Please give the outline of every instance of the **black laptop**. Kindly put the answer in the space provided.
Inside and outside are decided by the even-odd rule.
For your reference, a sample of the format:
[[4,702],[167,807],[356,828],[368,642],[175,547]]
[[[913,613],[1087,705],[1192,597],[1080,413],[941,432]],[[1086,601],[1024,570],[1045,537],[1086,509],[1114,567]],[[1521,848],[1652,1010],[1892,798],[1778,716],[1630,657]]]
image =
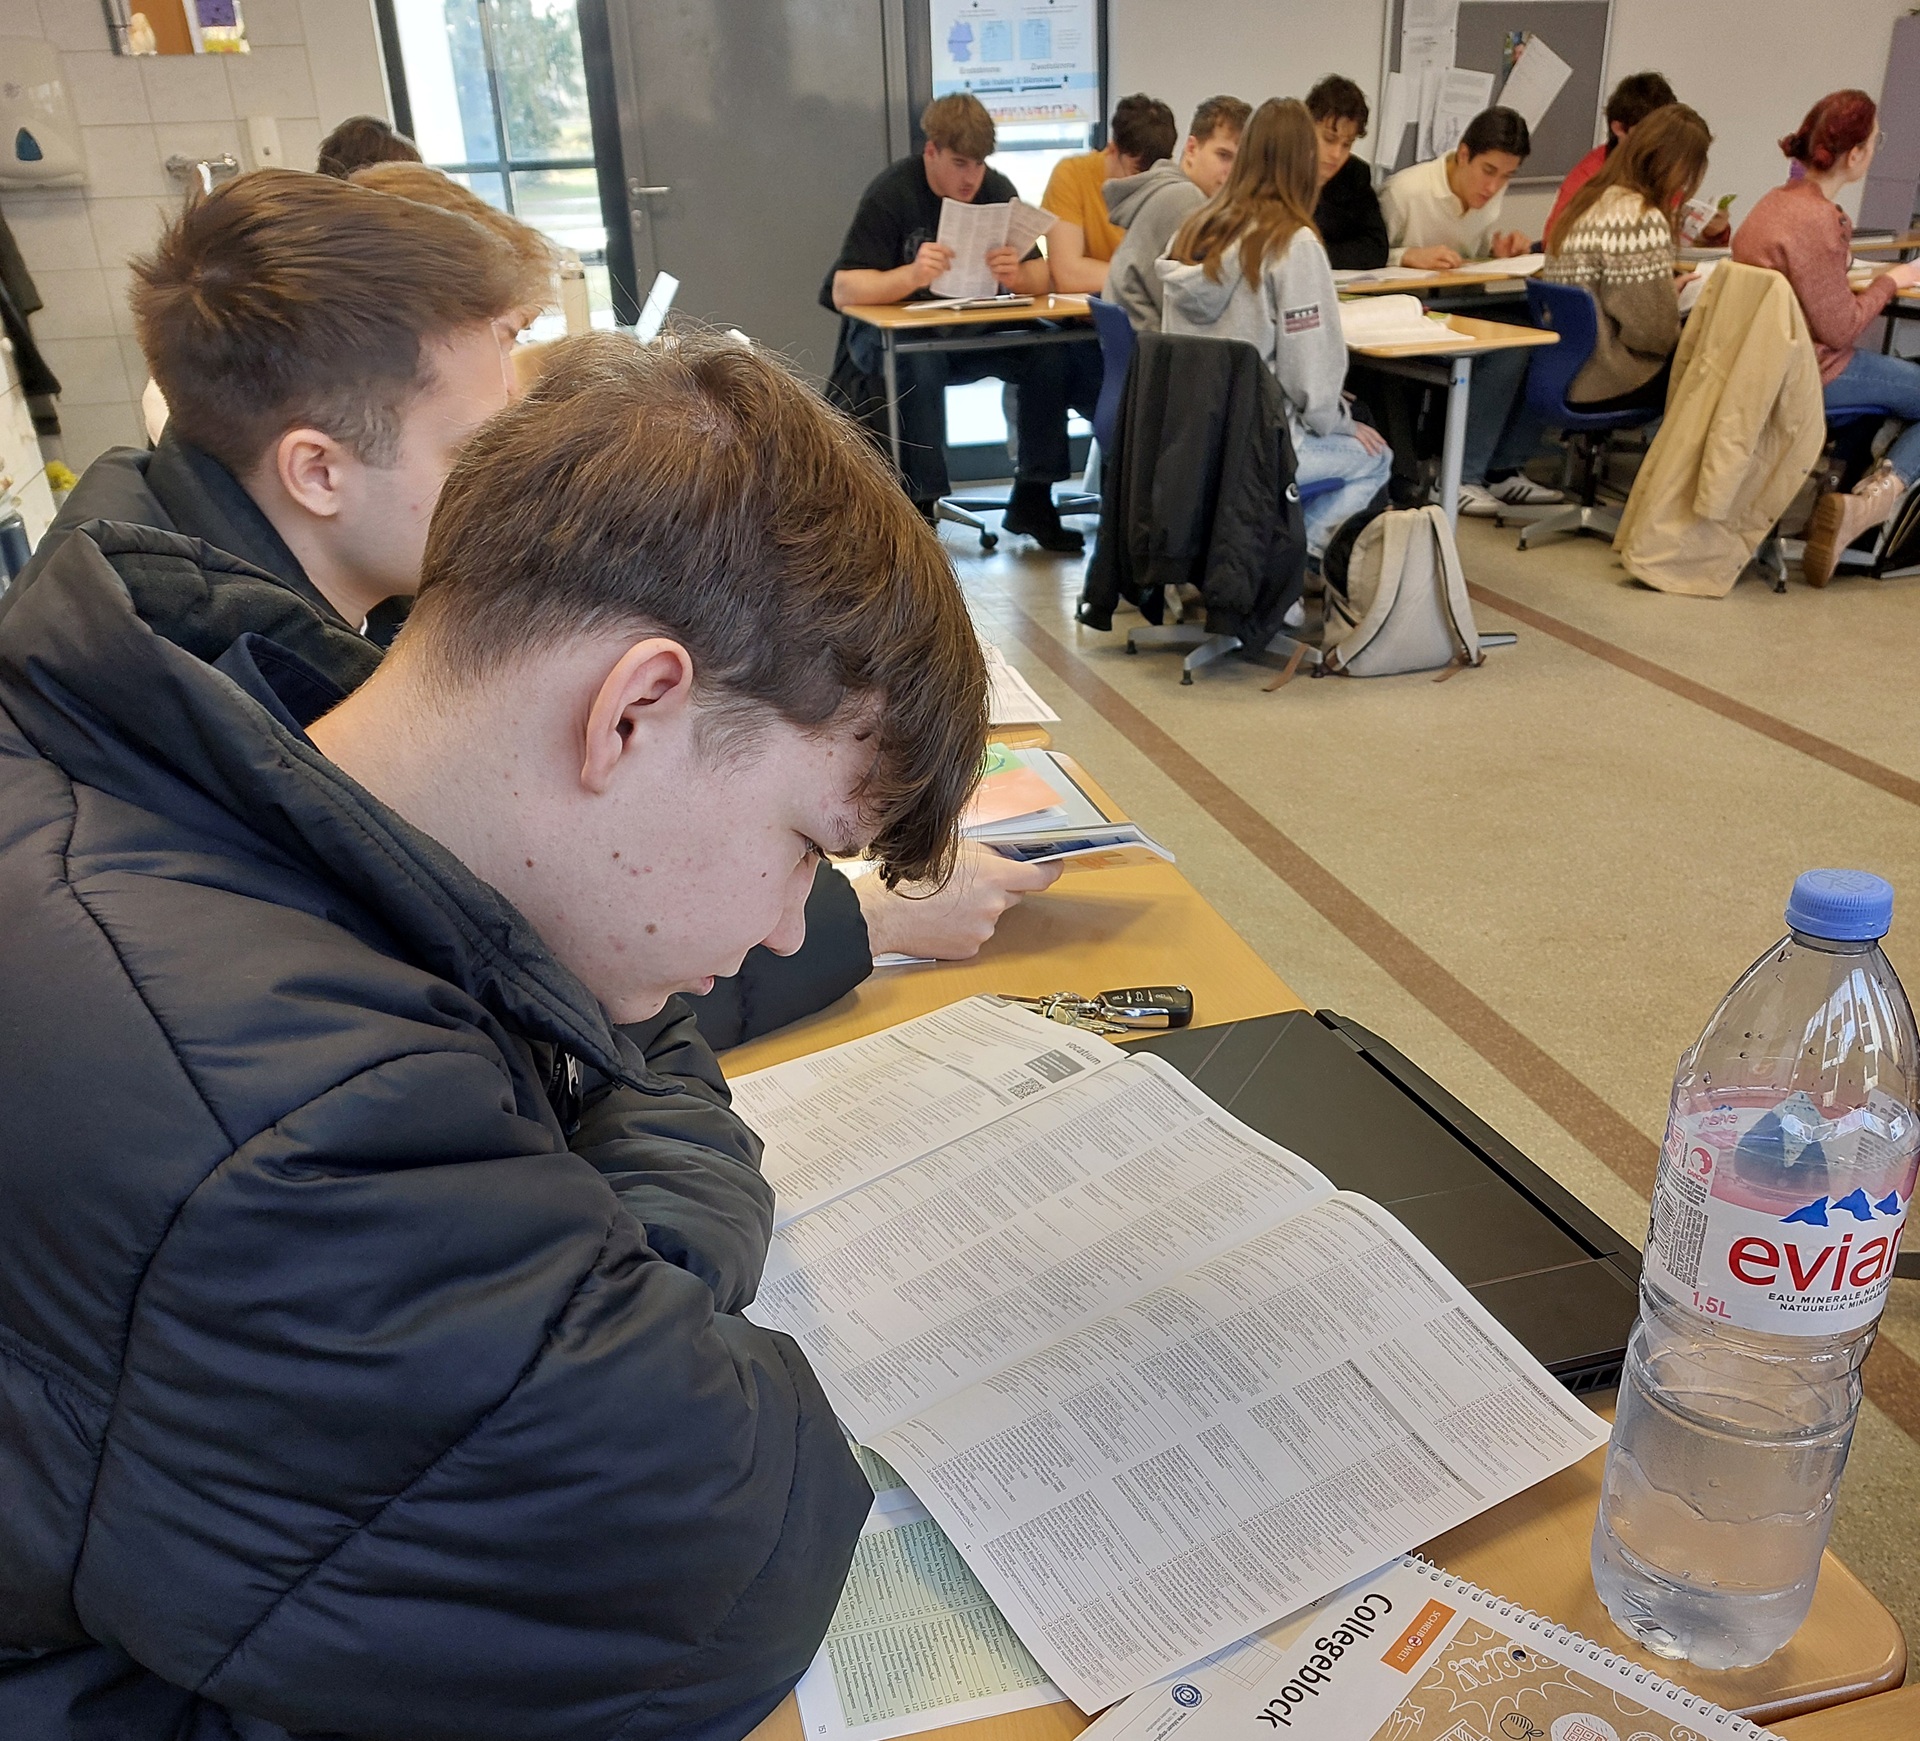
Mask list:
[[1464,1105],[1374,1034],[1336,1013],[1299,1011],[1152,1035],[1126,1044],[1159,1054],[1243,1122],[1304,1157],[1337,1184],[1388,1207],[1544,1365],[1574,1392],[1616,1385],[1637,1308],[1640,1253]]

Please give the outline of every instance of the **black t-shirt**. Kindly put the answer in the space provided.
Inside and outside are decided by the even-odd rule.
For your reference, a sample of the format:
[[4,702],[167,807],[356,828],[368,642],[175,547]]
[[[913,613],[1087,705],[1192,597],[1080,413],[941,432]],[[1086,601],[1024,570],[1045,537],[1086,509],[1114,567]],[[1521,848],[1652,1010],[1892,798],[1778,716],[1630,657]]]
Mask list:
[[1333,268],[1371,270],[1387,265],[1390,240],[1368,163],[1351,156],[1320,192],[1314,216]]
[[[894,162],[864,191],[841,248],[823,284],[819,299],[822,306],[835,312],[831,290],[835,272],[856,269],[889,271],[913,261],[921,245],[938,238],[942,199],[929,185],[923,156],[916,155]],[[974,203],[990,204],[1011,202],[1016,196],[1016,188],[1005,175],[989,167]],[[924,289],[914,296],[929,296]]]

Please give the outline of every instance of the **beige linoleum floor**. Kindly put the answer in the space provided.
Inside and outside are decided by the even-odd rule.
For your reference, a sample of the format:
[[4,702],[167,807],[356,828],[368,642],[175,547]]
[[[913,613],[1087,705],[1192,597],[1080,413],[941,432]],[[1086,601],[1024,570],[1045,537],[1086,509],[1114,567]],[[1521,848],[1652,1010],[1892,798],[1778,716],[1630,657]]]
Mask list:
[[[1109,635],[1073,623],[1081,566],[1010,538],[990,557],[959,527],[944,534],[982,626],[1061,714],[1054,741],[1083,760],[1310,1006],[1336,1007],[1387,1037],[1638,1243],[1674,1064],[1738,974],[1782,933],[1781,911],[1794,874],[1814,864],[1860,865],[1890,878],[1899,897],[1889,955],[1920,998],[1920,579],[1773,592],[1747,579],[1724,601],[1666,598],[1631,585],[1596,538],[1518,553],[1513,531],[1465,520],[1460,540],[1482,630],[1517,630],[1520,641],[1455,679],[1301,680],[1266,694],[1271,673],[1231,660],[1182,687],[1175,655],[1124,655],[1125,611]],[[1875,1355],[1833,1544],[1920,1643],[1920,1282],[1898,1282]]]

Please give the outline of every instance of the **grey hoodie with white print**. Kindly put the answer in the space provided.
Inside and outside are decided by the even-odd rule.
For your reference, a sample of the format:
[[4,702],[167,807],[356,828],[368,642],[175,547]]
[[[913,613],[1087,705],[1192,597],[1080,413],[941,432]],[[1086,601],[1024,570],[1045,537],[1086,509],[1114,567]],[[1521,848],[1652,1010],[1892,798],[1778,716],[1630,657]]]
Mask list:
[[1239,243],[1229,246],[1220,261],[1218,282],[1208,277],[1202,266],[1162,258],[1155,263],[1163,286],[1162,330],[1167,333],[1241,340],[1254,345],[1281,387],[1287,403],[1290,432],[1296,443],[1303,432],[1321,435],[1352,434],[1354,424],[1342,391],[1348,364],[1335,285],[1325,248],[1310,228],[1301,227],[1280,254],[1270,257],[1256,285],[1249,285],[1240,264]]

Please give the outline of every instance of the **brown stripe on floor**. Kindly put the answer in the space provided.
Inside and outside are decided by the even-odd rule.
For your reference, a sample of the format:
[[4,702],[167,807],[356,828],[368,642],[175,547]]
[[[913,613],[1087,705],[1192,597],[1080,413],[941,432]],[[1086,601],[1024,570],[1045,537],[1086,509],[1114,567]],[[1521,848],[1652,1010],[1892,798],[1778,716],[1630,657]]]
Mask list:
[[[1026,648],[1282,881],[1643,1198],[1651,1196],[1658,1148],[1614,1108],[1500,1014],[1231,788],[1003,591],[995,601],[1009,628]],[[1811,744],[1832,752],[1817,758],[1891,792],[1862,768],[1898,783],[1906,778],[1529,608],[1474,586],[1475,600],[1587,651],[1811,755]],[[1888,1336],[1877,1340],[1862,1373],[1865,1391],[1874,1404],[1911,1438],[1920,1443],[1920,1365]],[[1920,782],[1905,781],[1919,802]]]
[[1907,803],[1920,805],[1920,781],[1771,715],[1548,614],[1474,582],[1467,583],[1472,600],[1728,719]]

